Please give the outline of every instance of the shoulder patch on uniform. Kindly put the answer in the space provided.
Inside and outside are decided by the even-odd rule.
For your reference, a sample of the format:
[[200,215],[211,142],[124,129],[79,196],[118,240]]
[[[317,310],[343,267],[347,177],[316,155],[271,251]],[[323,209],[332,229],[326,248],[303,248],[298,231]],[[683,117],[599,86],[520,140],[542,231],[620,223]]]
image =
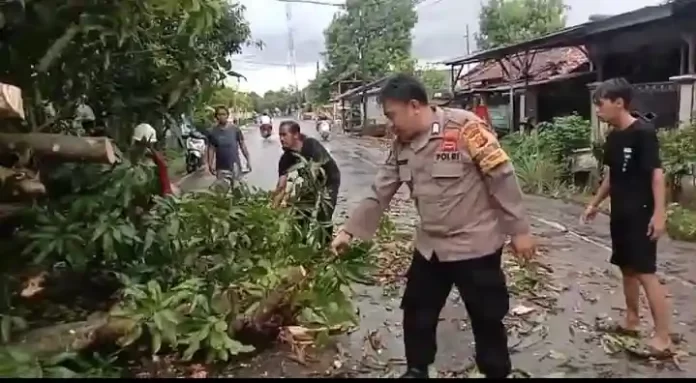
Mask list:
[[474,162],[478,164],[483,173],[488,173],[499,166],[509,162],[509,157],[501,147],[496,138],[488,128],[486,124],[478,121],[473,121],[466,124],[460,131],[460,142],[465,146]]
[[454,129],[446,127],[442,135],[442,139],[439,150],[445,152],[454,152],[459,151],[460,146],[459,145],[459,129]]

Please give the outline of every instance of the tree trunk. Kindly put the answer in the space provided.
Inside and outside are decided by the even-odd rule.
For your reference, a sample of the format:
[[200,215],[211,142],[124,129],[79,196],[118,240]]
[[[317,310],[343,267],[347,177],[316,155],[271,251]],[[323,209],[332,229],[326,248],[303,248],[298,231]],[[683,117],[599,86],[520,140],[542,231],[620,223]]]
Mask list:
[[0,133],[0,151],[13,152],[23,150],[29,148],[37,155],[43,158],[52,158],[66,162],[79,162],[83,161],[88,162],[111,164],[115,163],[117,159],[114,149],[109,139],[104,137],[81,137],[57,134],[28,133],[30,134]]
[[[64,352],[75,352],[84,350],[93,345],[112,343],[129,333],[136,324],[133,320],[126,318],[118,318],[110,317],[105,313],[95,313],[88,320],[54,325],[29,331],[19,337],[18,341],[9,345],[40,357],[49,357]],[[259,304],[257,309],[247,318],[236,319],[230,326],[233,330],[253,333],[263,331],[266,323],[288,302],[288,297],[292,296],[292,290],[305,280],[307,273],[302,267],[295,267],[290,269],[287,275]]]

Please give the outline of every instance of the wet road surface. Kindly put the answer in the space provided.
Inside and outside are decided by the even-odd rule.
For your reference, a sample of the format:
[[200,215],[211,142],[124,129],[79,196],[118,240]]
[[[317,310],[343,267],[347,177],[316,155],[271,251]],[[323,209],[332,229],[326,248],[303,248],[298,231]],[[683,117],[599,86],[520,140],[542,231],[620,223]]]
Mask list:
[[[619,348],[616,343],[633,341],[596,331],[595,324],[598,320],[621,319],[624,303],[618,271],[609,264],[610,244],[608,233],[608,217],[602,215],[592,224],[583,225],[577,221],[583,207],[557,200],[526,196],[526,206],[532,218],[533,229],[543,250],[539,261],[544,265],[539,273],[548,276],[548,286],[532,294],[512,293],[508,323],[513,364],[520,374],[535,377],[684,377],[696,375],[696,367],[690,346],[696,343],[696,246],[666,239],[661,240],[659,258],[661,277],[669,290],[674,311],[673,332],[680,336],[680,357],[665,362],[631,357]],[[404,367],[399,299],[402,287],[399,282],[389,288],[370,286],[356,286],[356,303],[359,309],[361,322],[355,331],[340,337],[335,347],[320,354],[316,363],[304,367],[289,359],[283,350],[267,352],[229,371],[229,375],[240,377],[291,377],[348,375],[362,377],[392,377],[403,371]],[[326,145],[342,171],[341,194],[335,220],[342,221],[346,213],[368,190],[377,166],[387,155],[377,140],[335,134]],[[442,313],[438,331],[438,354],[434,372],[443,377],[458,377],[470,375],[473,353],[473,339],[462,302],[454,289]],[[246,176],[247,182],[267,190],[275,186],[278,159],[281,153],[276,126],[274,135],[265,142],[253,126],[244,132],[250,153],[253,171]],[[398,226],[407,232],[417,217],[403,187],[393,201],[390,213]],[[644,294],[641,299],[642,331],[647,338],[652,323]],[[514,289],[518,280],[535,280],[522,272],[509,275],[508,284]],[[408,264],[409,249],[399,249],[402,261],[395,272],[403,273]],[[305,134],[316,137],[313,122],[303,122],[302,129]],[[207,176],[186,181],[199,187],[212,180]],[[379,353],[372,349],[377,338],[381,345]]]

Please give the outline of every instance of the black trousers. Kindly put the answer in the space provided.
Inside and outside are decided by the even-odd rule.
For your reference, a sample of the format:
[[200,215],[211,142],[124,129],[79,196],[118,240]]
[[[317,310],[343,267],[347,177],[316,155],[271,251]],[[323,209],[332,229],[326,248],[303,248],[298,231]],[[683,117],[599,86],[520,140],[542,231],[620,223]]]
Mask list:
[[479,371],[488,378],[505,378],[511,371],[511,363],[507,343],[507,335],[503,320],[509,309],[509,295],[501,263],[502,248],[494,253],[477,259],[451,262],[439,262],[435,254],[429,262],[417,250],[407,274],[407,285],[402,301],[405,350],[408,365],[412,368],[425,368],[434,362],[436,353],[436,333],[440,312],[444,306],[453,285],[457,286],[469,316],[475,340],[476,361]]

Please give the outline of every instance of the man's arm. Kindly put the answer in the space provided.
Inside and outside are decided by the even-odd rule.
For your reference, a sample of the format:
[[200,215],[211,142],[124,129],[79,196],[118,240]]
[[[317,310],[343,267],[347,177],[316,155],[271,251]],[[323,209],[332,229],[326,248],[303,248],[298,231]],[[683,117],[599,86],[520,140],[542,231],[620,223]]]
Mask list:
[[212,130],[204,131],[203,134],[205,135],[207,144],[205,153],[207,164],[210,170],[214,170],[215,165],[217,141],[215,135]]
[[235,128],[237,131],[237,138],[238,144],[242,153],[247,161],[247,164],[250,164],[250,160],[249,153],[246,146],[244,137],[242,132],[240,128],[235,126]]
[[279,160],[278,165],[278,172],[279,178],[275,189],[272,193],[272,198],[273,206],[275,207],[279,206],[285,195],[287,183],[287,174],[289,169],[292,165],[292,161],[288,157],[289,154],[285,151]]
[[380,168],[370,190],[370,195],[363,200],[352,212],[348,219],[343,226],[343,231],[353,236],[365,240],[370,239],[377,230],[382,213],[387,209],[394,195],[401,185],[399,177],[397,165],[393,147],[387,159]]
[[666,192],[664,172],[661,166],[661,162],[659,154],[659,143],[655,129],[651,128],[641,131],[640,148],[640,167],[651,174],[651,185],[654,202],[654,207],[653,216],[664,220],[666,213]]
[[603,172],[604,176],[602,181],[599,187],[589,205],[596,208],[609,196],[610,192],[610,163],[611,155],[610,150],[611,146],[609,143],[610,138],[607,138],[603,145],[602,158]]
[[502,227],[506,234],[513,236],[529,234],[531,230],[523,207],[522,194],[512,165],[508,156],[501,147],[494,135],[482,121],[471,121],[462,128],[460,140],[463,147],[478,167],[494,204],[499,208]]
[[610,175],[609,168],[605,165],[605,175],[594,197],[591,201],[589,205],[594,207],[598,207],[606,198],[610,192]]
[[279,177],[276,188],[272,194],[272,202],[274,207],[279,206],[283,200],[285,196],[286,191],[285,191],[287,184],[287,175],[283,175]]

